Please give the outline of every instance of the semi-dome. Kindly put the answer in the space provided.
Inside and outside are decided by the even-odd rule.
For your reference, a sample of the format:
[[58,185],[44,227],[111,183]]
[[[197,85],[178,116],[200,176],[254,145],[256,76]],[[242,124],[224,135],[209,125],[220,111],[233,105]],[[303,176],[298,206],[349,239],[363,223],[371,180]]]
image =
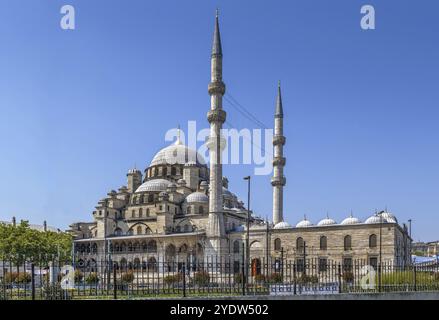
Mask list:
[[188,203],[199,202],[208,203],[209,199],[207,195],[201,192],[193,192],[186,197],[185,201]]
[[171,183],[170,181],[163,179],[152,179],[154,180],[149,180],[145,182],[140,186],[138,188],[135,192],[154,192],[165,191],[167,188]]
[[179,138],[175,143],[160,150],[153,158],[149,166],[163,165],[182,164],[188,164],[205,165],[206,163],[204,158],[195,150],[191,149],[187,146],[183,144]]
[[276,229],[280,229],[291,228],[291,225],[288,223],[284,221],[278,223],[272,228]]
[[336,223],[336,221],[328,217],[325,218],[318,222],[317,226],[324,226],[335,225]]
[[354,217],[353,217],[352,213],[351,215],[343,220],[340,224],[343,225],[352,225],[361,223],[361,222],[358,218]]
[[302,220],[298,223],[296,225],[297,228],[300,228],[309,227],[313,225],[308,219],[307,221],[306,215],[303,220]]

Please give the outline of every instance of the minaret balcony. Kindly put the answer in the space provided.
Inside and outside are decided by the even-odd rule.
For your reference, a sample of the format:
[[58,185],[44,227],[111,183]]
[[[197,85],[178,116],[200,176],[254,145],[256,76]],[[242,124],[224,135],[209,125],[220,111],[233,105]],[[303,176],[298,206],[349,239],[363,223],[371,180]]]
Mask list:
[[214,95],[219,94],[224,95],[225,91],[225,84],[221,81],[216,81],[208,84],[208,92],[210,95]]
[[271,182],[272,186],[284,186],[286,183],[286,179],[283,175],[283,177],[272,177]]
[[212,122],[220,123],[224,123],[226,119],[226,113],[225,111],[221,109],[216,109],[218,110],[210,110],[207,114],[207,118],[209,123],[214,123]]
[[284,145],[286,141],[286,138],[282,135],[274,135],[273,138],[273,144],[274,146],[279,145]]
[[284,157],[274,157],[273,160],[273,166],[285,166],[286,162],[286,158]]

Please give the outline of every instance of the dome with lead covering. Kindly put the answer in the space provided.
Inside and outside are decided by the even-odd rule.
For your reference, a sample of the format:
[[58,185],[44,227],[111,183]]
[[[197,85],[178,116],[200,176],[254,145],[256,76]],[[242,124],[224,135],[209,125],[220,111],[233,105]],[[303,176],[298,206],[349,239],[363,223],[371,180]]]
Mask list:
[[201,192],[194,192],[190,194],[185,199],[187,203],[199,202],[208,203],[209,200],[207,195]]
[[179,138],[178,138],[176,142],[173,144],[160,150],[153,158],[149,166],[163,165],[182,164],[188,164],[205,165],[206,163],[204,158],[195,150],[191,149],[187,146],[183,144]]
[[384,211],[379,214],[390,223],[398,223],[398,221],[396,217],[391,213],[386,211]]
[[140,186],[138,188],[135,193],[140,192],[153,192],[166,191],[167,187],[172,183],[170,181],[163,179],[152,179],[154,180],[149,180],[145,182]]
[[318,222],[317,226],[324,226],[335,225],[336,223],[336,221],[328,217],[325,218]]
[[303,220],[302,220],[298,223],[296,225],[297,228],[309,227],[313,225],[308,219],[307,221],[306,215]]
[[277,229],[282,229],[291,228],[291,225],[288,223],[284,221],[278,223],[272,228]]
[[358,218],[354,217],[353,217],[352,213],[351,215],[343,220],[340,224],[343,225],[352,225],[361,223],[361,222]]
[[382,222],[385,223],[388,221],[383,217],[381,222],[381,218],[380,215],[376,214],[365,220],[366,225],[367,224],[378,224]]

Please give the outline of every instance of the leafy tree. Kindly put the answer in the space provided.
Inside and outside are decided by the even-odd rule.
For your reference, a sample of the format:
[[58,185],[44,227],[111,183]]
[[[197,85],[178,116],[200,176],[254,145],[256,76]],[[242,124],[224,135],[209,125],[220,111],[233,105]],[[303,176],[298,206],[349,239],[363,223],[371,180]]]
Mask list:
[[10,261],[15,264],[21,264],[25,261],[32,262],[47,262],[56,257],[64,261],[69,260],[72,243],[72,236],[66,233],[59,233],[50,231],[44,232],[36,230],[30,228],[28,222],[24,221],[17,225],[7,224],[0,224],[0,259]]

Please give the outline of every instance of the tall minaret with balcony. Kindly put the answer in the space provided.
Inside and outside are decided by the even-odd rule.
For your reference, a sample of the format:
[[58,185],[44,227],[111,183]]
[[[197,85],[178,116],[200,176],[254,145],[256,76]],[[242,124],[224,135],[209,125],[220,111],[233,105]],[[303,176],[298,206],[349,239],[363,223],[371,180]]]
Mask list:
[[271,182],[273,189],[273,222],[275,225],[280,222],[283,222],[283,188],[286,184],[286,180],[284,176],[283,171],[286,161],[285,157],[283,157],[283,147],[286,140],[283,134],[283,112],[281,92],[280,82],[279,82],[276,102],[275,115],[274,127],[273,146],[274,150],[273,165],[273,169],[274,173]]
[[211,98],[211,108],[207,115],[208,122],[210,123],[210,134],[207,146],[209,149],[210,160],[209,205],[209,220],[207,230],[207,236],[209,237],[212,248],[217,253],[221,242],[225,234],[224,227],[223,208],[222,189],[222,152],[225,146],[224,138],[221,135],[222,126],[226,118],[226,113],[222,108],[222,98],[225,92],[225,85],[222,80],[222,51],[219,26],[218,17],[218,10],[216,15],[212,49],[211,58],[211,81],[208,86],[208,92]]

